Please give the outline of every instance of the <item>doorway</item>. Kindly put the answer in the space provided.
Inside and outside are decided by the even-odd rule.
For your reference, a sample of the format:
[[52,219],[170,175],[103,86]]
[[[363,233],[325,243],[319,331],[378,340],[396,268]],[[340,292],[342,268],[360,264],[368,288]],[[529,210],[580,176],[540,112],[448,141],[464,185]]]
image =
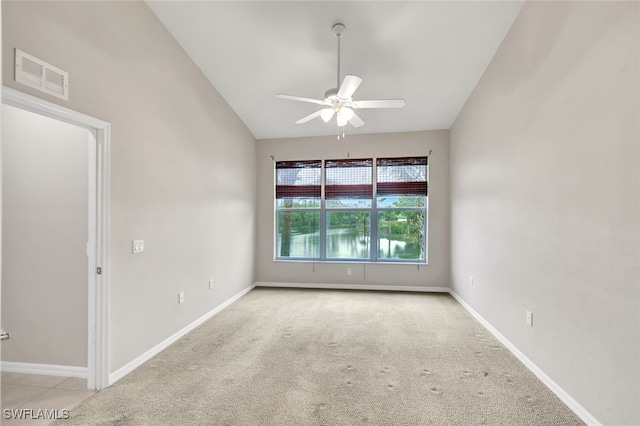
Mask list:
[[9,372],[86,378],[88,389],[97,390],[108,387],[108,218],[109,124],[4,86],[2,93],[3,121],[3,137],[20,139],[19,144],[4,139],[4,172],[3,223],[3,327],[13,334],[12,339],[3,344],[2,372]]

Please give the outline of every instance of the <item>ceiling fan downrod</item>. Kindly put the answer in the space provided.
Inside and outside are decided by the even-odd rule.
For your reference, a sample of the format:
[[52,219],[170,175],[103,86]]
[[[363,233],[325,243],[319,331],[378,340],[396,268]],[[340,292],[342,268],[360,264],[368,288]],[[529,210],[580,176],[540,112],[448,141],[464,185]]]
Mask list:
[[340,69],[341,63],[340,59],[341,47],[341,38],[347,28],[341,23],[335,23],[332,28],[334,34],[337,38],[337,83],[336,87],[339,88],[341,83],[340,74]]

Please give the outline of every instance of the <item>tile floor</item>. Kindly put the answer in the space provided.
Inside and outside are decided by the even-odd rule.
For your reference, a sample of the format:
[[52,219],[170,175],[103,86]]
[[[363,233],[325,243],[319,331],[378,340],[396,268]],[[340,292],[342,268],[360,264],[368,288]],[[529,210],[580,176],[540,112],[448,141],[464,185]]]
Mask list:
[[5,409],[31,409],[35,412],[39,409],[58,410],[61,416],[63,409],[70,409],[96,392],[87,389],[86,379],[28,374],[1,372],[1,404],[2,412],[0,416],[2,426],[22,425],[27,426],[39,426],[51,424],[52,420],[38,419],[18,420],[5,418]]

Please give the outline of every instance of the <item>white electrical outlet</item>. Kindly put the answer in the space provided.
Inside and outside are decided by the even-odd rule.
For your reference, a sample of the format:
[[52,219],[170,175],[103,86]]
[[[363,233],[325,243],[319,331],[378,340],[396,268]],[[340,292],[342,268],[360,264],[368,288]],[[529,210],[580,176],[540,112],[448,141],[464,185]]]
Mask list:
[[347,275],[351,275],[352,274],[352,270],[351,268],[347,268]]
[[528,326],[533,327],[533,316],[532,312],[527,310],[526,313],[526,320]]
[[135,253],[140,253],[144,251],[144,240],[133,240],[132,245],[132,251],[135,255]]
[[474,286],[474,281],[473,276],[470,276],[470,286]]
[[215,280],[211,279],[209,281],[209,289],[213,289],[214,285],[214,281]]
[[183,292],[179,292],[179,304],[182,304],[184,301],[184,292],[182,291]]

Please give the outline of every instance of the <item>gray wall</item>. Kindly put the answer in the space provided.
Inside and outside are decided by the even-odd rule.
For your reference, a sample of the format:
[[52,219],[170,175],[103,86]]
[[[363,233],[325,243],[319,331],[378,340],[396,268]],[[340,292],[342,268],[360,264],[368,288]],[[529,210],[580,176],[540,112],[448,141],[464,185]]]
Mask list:
[[[527,2],[451,130],[452,289],[603,424],[640,424],[639,361],[639,246],[638,17],[638,2]],[[526,326],[525,309],[534,312],[534,328]],[[469,285],[469,277],[474,276],[474,287]]]
[[[335,136],[302,138],[259,140],[257,157],[258,189],[257,205],[258,211],[257,233],[256,278],[257,282],[388,285],[449,287],[449,207],[448,190],[449,168],[449,131],[439,131],[362,135],[347,135],[346,139],[338,140]],[[289,160],[333,159],[348,158],[364,158],[390,156],[411,156],[427,155],[431,149],[433,154],[429,157],[429,203],[428,248],[429,264],[418,267],[414,265],[346,263],[321,263],[274,261],[274,163],[271,156],[277,161]],[[352,275],[346,275],[346,267],[352,268]]]
[[[2,149],[2,139],[1,135],[2,131],[2,110],[0,107],[0,191],[2,187],[2,172],[3,168]],[[2,8],[0,4],[0,46],[2,43]],[[2,197],[0,192],[0,224],[2,223],[3,214],[3,210]],[[2,285],[1,278],[1,273],[2,269],[0,261],[0,319],[2,311],[1,306],[1,289]],[[2,81],[2,64],[3,60],[0,54],[0,81]],[[2,237],[2,226],[0,226],[0,241]],[[0,259],[2,259],[1,244],[0,245]],[[0,343],[0,350],[2,345]],[[1,352],[0,354],[0,361],[1,359]]]
[[87,367],[87,265],[86,246],[88,239],[88,130],[16,108],[2,105],[3,121],[2,131],[4,168],[3,173],[3,200],[2,283],[2,325],[12,333],[12,337],[3,348],[3,361],[25,362]]
[[[114,371],[253,283],[253,266],[255,209],[255,139],[143,2],[3,2],[3,84],[112,123],[111,182],[110,370]],[[70,73],[69,101],[65,102],[34,91],[13,81],[13,50],[17,47]],[[145,239],[145,252],[134,255],[130,252],[133,239]],[[185,303],[178,305],[179,291],[185,291]],[[215,289],[208,289],[209,278],[215,279]]]

